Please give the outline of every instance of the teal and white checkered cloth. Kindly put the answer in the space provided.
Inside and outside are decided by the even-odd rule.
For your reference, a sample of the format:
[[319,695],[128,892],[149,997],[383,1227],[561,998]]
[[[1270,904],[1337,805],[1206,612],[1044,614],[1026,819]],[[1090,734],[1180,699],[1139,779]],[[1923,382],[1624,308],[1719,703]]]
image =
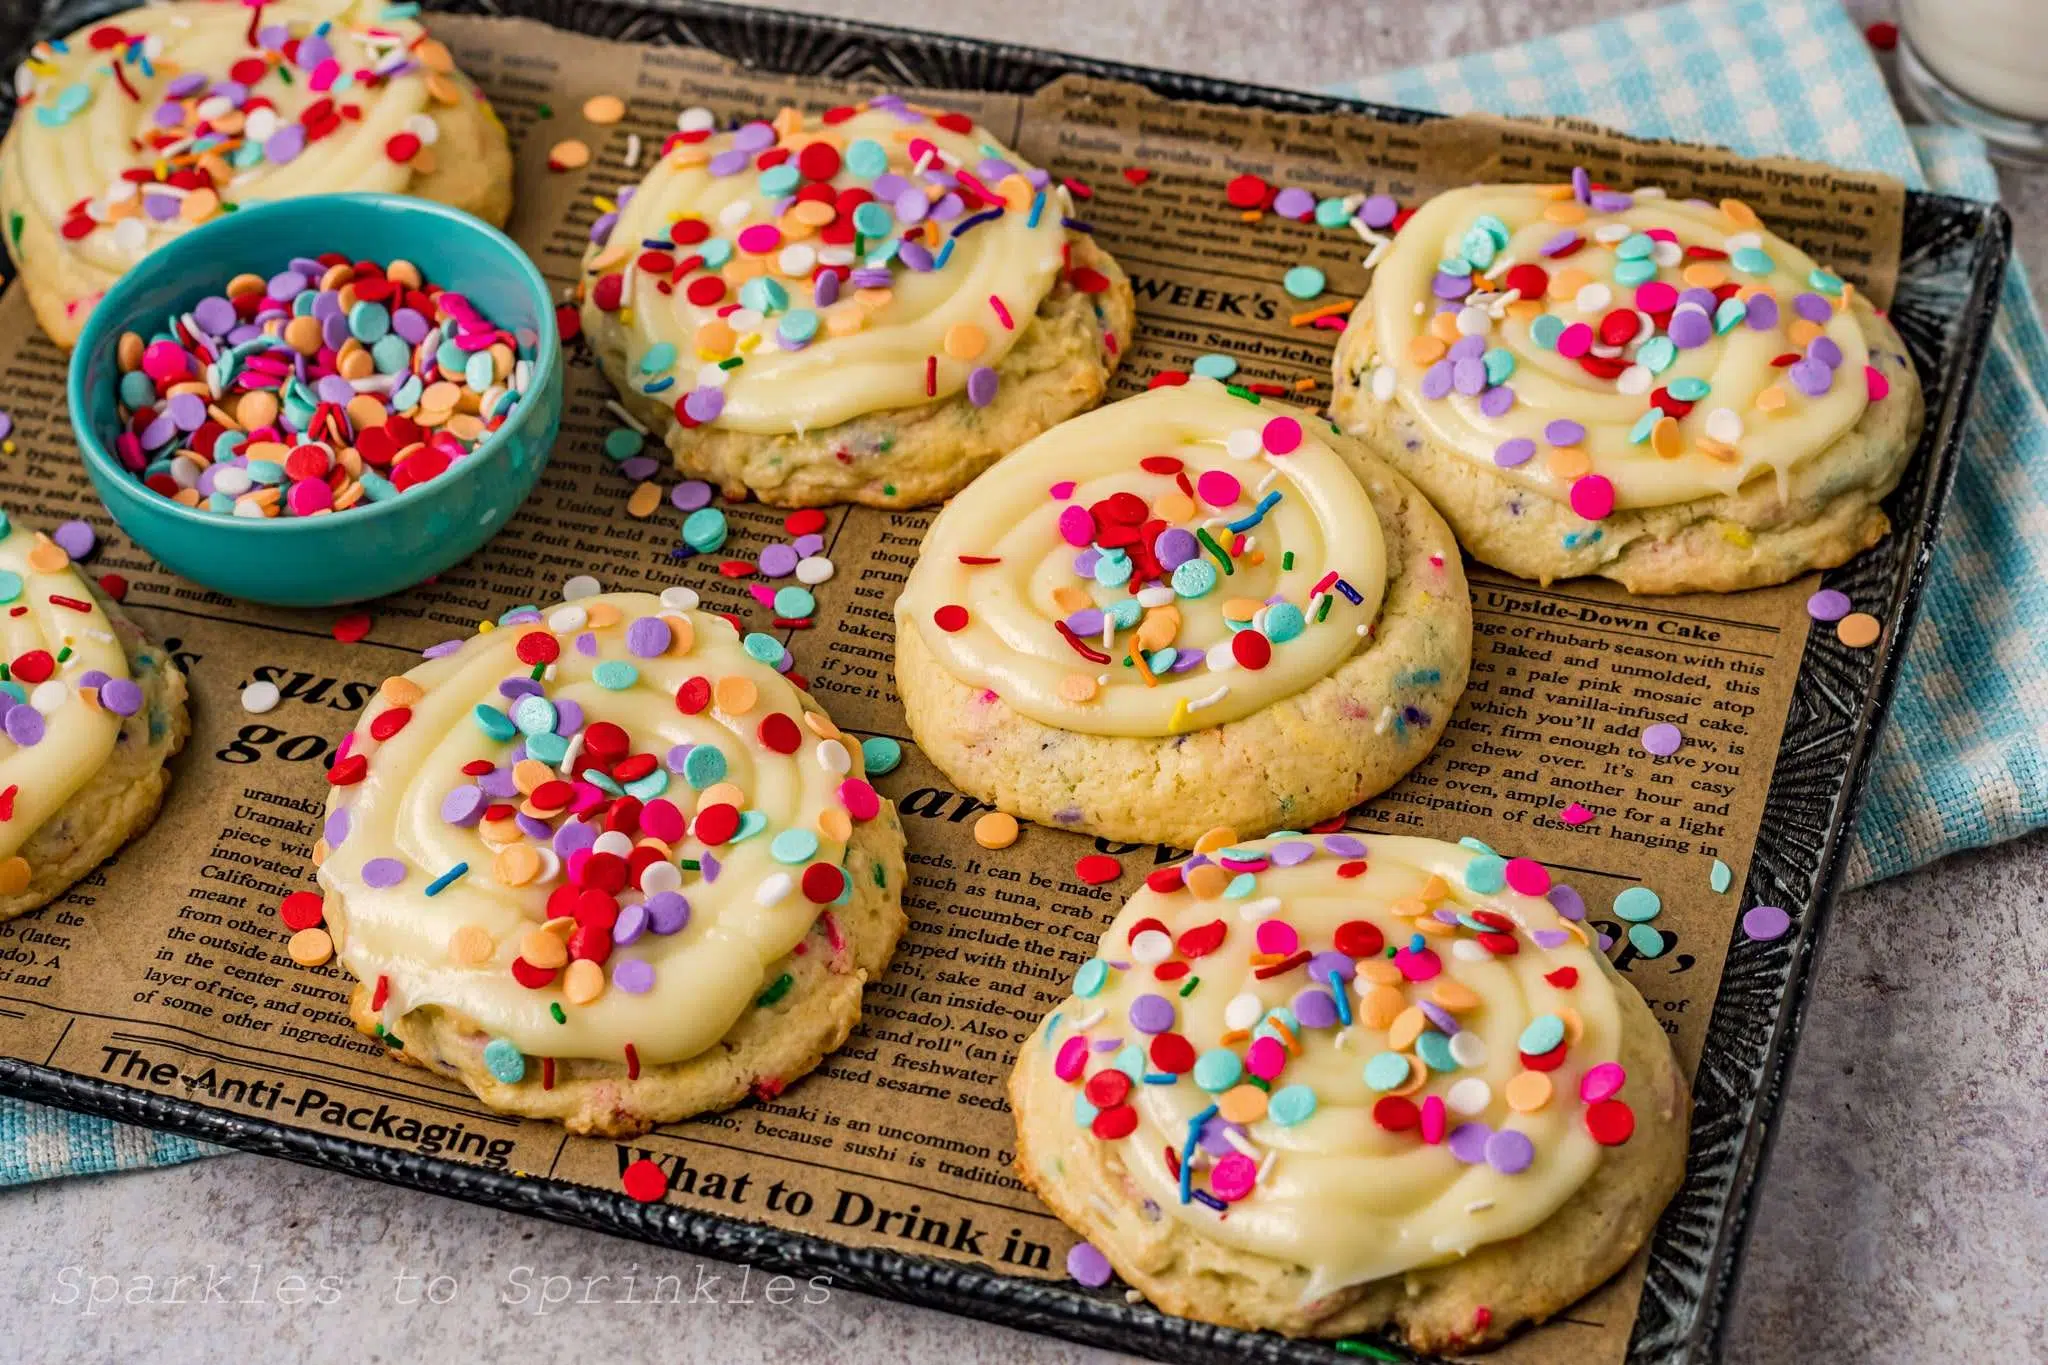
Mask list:
[[[1850,872],[1858,884],[1896,874],[1955,850],[1997,842],[2048,821],[2048,603],[2039,590],[2048,562],[2048,348],[2021,270],[2014,267],[1977,395],[1970,440],[1888,728],[1883,734]],[[1905,127],[1858,30],[1830,0],[1697,0],[1498,51],[1356,82],[1341,93],[1448,112],[1577,115],[1639,134],[1718,144],[1754,155],[1786,153],[1890,172],[1913,186],[1995,200],[1998,186],[1979,139],[1965,133]],[[0,1099],[0,1185],[188,1160],[216,1148],[93,1119]]]

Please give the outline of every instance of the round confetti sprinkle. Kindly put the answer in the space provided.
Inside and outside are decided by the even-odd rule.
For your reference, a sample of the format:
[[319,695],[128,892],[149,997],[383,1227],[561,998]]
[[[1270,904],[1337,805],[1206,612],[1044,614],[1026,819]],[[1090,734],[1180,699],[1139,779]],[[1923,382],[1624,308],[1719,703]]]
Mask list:
[[1289,295],[1301,300],[1313,299],[1323,293],[1326,287],[1326,277],[1323,271],[1311,265],[1300,265],[1289,269],[1283,277],[1283,287]]
[[1006,848],[1014,844],[1019,836],[1019,824],[1015,817],[1003,812],[998,811],[987,813],[978,818],[973,828],[973,837],[981,847],[993,850]]
[[1771,941],[1782,937],[1790,928],[1791,918],[1785,910],[1776,906],[1761,905],[1750,908],[1744,915],[1742,922],[1745,934],[1751,939],[1757,941]]
[[1682,733],[1676,725],[1660,722],[1645,727],[1640,736],[1642,747],[1650,754],[1661,757],[1666,757],[1676,753],[1683,741]]
[[1656,917],[1661,912],[1661,898],[1651,889],[1641,886],[1632,886],[1617,895],[1613,903],[1614,913],[1621,919],[1634,923],[1644,922]]
[[895,769],[902,761],[902,745],[891,737],[878,735],[869,737],[861,741],[862,770],[869,777],[885,775]]
[[1107,1257],[1089,1242],[1080,1242],[1070,1249],[1066,1259],[1066,1269],[1070,1277],[1086,1287],[1098,1288],[1108,1283],[1113,1276],[1114,1271]]
[[1823,589],[1813,594],[1807,601],[1806,608],[1809,615],[1813,620],[1824,622],[1836,622],[1848,615],[1852,609],[1851,599],[1845,594],[1833,589]]
[[275,683],[265,680],[259,680],[244,688],[240,697],[240,702],[244,710],[251,714],[266,714],[280,704],[281,692]]
[[629,1164],[621,1176],[622,1190],[635,1201],[650,1204],[660,1202],[665,1198],[668,1188],[668,1180],[661,1167],[651,1159],[639,1158]]
[[1836,624],[1836,634],[1842,644],[1851,648],[1862,649],[1875,644],[1882,635],[1882,623],[1875,617],[1867,613],[1853,612],[1841,618]]
[[1091,854],[1081,858],[1074,864],[1074,872],[1077,879],[1088,886],[1103,885],[1117,880],[1122,874],[1122,867],[1116,858],[1102,854]]

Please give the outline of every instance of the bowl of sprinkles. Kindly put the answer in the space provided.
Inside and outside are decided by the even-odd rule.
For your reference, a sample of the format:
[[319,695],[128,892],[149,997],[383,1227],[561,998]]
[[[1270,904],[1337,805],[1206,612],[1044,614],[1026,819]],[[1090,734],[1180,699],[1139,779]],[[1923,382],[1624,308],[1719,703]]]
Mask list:
[[365,600],[407,588],[465,559],[503,526],[534,487],[560,426],[563,374],[553,306],[545,280],[512,240],[458,209],[402,196],[364,193],[317,196],[244,208],[171,241],[128,273],[93,311],[70,362],[68,403],[89,476],[119,526],[167,568],[228,596],[280,606],[322,606]]

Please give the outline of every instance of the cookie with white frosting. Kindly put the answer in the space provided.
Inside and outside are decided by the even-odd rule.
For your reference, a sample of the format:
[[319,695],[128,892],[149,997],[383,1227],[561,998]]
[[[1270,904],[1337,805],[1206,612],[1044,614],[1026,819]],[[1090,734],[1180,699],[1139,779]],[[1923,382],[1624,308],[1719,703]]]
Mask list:
[[561,1121],[573,1132],[622,1136],[782,1089],[840,1044],[859,1017],[863,986],[883,969],[903,929],[904,839],[894,810],[857,772],[858,746],[785,677],[788,655],[773,636],[740,634],[682,588],[664,595],[619,592],[513,611],[482,635],[434,649],[420,666],[385,683],[329,771],[333,788],[318,856],[327,925],[341,963],[359,979],[351,1014],[404,1059],[456,1076],[493,1109]]
[[152,823],[171,778],[166,763],[181,748],[190,728],[184,676],[162,648],[152,643],[49,537],[16,527],[0,512],[0,731],[0,922],[36,909],[57,897]]
[[1599,574],[1640,593],[1745,590],[1837,565],[1879,541],[1890,528],[1880,503],[1896,484],[1917,442],[1925,411],[1919,381],[1896,331],[1859,291],[1765,228],[1743,202],[1676,201],[1651,188],[1624,194],[1592,186],[1581,175],[1570,185],[1486,185],[1451,191],[1427,202],[1401,227],[1338,346],[1332,416],[1423,489],[1477,560],[1539,582]]
[[1131,335],[1135,309],[1129,279],[1073,217],[1070,192],[965,117],[886,96],[812,117],[792,109],[718,133],[703,110],[686,116],[639,185],[625,189],[594,226],[584,265],[583,331],[628,409],[665,440],[681,472],[781,507],[853,503],[902,508],[943,500],[994,461],[1056,423],[1099,402]]
[[1659,1023],[1594,944],[1582,897],[1540,865],[1468,845],[1343,833],[1226,844],[1153,874],[1115,919],[1064,1001],[1024,1044],[1009,1088],[1019,1130],[1018,1174],[1132,1286],[1166,1311],[1224,1325],[1326,1338],[1389,1329],[1423,1352],[1475,1348],[1558,1312],[1615,1274],[1644,1244],[1683,1176],[1689,1112],[1687,1089]]
[[511,161],[504,129],[481,93],[416,19],[394,17],[373,0],[272,0],[258,8],[228,0],[173,0],[117,14],[35,48],[14,76],[21,103],[0,153],[0,220],[39,322],[59,346],[73,346],[93,305],[120,275],[164,241],[243,203],[341,191],[386,191],[440,200],[502,226],[511,205]]
[[1408,482],[1316,416],[1278,403],[1249,401],[1201,377],[1130,398],[1061,424],[988,471],[936,516],[897,604],[897,687],[918,745],[963,791],[1017,816],[1114,839],[1188,845],[1217,825],[1249,833],[1321,822],[1391,785],[1424,757],[1441,734],[1468,676],[1471,606],[1457,548],[1444,522]]

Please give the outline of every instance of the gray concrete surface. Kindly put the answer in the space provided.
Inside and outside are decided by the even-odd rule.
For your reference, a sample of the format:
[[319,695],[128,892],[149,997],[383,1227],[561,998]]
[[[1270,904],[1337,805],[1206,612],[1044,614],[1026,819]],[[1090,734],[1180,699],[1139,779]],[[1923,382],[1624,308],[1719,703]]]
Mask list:
[[[632,1243],[249,1157],[231,1157],[167,1171],[32,1187],[0,1196],[0,1360],[350,1362],[525,1360],[746,1362],[939,1361],[962,1365],[1113,1361],[1113,1355],[842,1292],[815,1306],[743,1304],[734,1269],[703,1262],[707,1303],[669,1308],[604,1302],[618,1287],[538,1313],[541,1277],[680,1273],[695,1280],[699,1266]],[[2039,944],[2047,838],[2031,838],[1843,898],[1835,913],[1727,1341],[1731,1362],[1846,1360],[2015,1362],[2048,1359],[2048,1011]],[[793,8],[865,17],[1279,84],[1314,86],[1360,72],[1486,48],[1635,7],[1619,0],[1460,0],[1338,5],[1309,0],[1221,3],[1217,0],[960,0],[944,6],[885,5],[875,0],[785,0]],[[2048,279],[2048,174],[2008,175],[2004,187],[2034,279]],[[168,1277],[209,1273],[233,1274],[219,1304],[91,1306],[86,1276],[106,1275],[138,1300],[165,1294]],[[291,1276],[332,1277],[332,1303],[286,1306]],[[1851,0],[1859,19],[1883,18],[1890,5]]]

